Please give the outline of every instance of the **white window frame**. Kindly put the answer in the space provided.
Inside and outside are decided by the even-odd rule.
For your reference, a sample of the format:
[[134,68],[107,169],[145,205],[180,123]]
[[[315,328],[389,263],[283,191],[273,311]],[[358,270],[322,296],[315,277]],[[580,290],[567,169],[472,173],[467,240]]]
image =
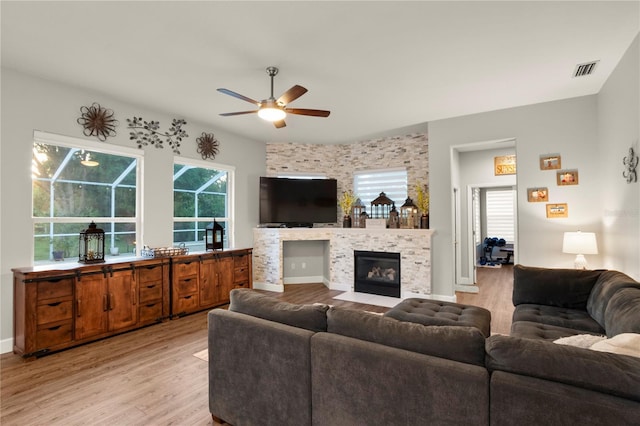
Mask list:
[[[214,169],[219,171],[223,171],[227,173],[227,216],[223,217],[201,217],[196,220],[192,217],[173,217],[172,226],[172,235],[174,228],[174,222],[213,222],[214,218],[218,222],[222,222],[226,223],[226,234],[229,248],[235,247],[235,172],[236,168],[233,166],[196,159],[174,156],[172,167],[176,164],[190,166],[199,168]],[[174,191],[172,186],[172,196]],[[172,203],[172,212],[174,210]]]
[[[144,155],[144,151],[116,145],[100,143],[89,140],[74,137],[35,130],[33,134],[33,143],[40,143],[59,146],[67,148],[74,148],[114,155],[128,156],[136,158],[136,218],[114,217],[37,217],[33,216],[33,189],[31,195],[31,201],[32,233],[36,224],[43,223],[71,223],[86,222],[88,226],[91,221],[98,223],[101,222],[124,223],[135,223],[136,231],[136,240],[137,247],[144,247],[142,224],[142,219],[143,215],[142,208],[143,191],[142,178]],[[32,243],[30,258],[33,265],[34,257],[35,248]],[[77,262],[77,259],[71,259],[65,262]],[[135,253],[131,253],[131,257],[135,256]],[[120,256],[125,258],[126,253]]]

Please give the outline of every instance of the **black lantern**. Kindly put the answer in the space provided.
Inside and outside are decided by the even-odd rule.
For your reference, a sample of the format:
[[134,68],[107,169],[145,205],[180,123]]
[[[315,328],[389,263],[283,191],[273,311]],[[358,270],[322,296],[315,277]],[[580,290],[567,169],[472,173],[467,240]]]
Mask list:
[[207,227],[205,231],[205,246],[206,250],[223,250],[224,240],[224,228],[218,223],[214,220],[213,224]]
[[410,229],[417,228],[419,224],[418,213],[418,209],[411,198],[408,197],[405,202],[400,208],[400,228]]
[[387,223],[387,227],[391,229],[396,229],[400,227],[400,224],[399,215],[394,202],[391,209],[389,213],[389,217]]
[[388,198],[384,192],[381,192],[379,196],[371,202],[371,207],[370,218],[375,219],[389,219],[389,213],[393,204],[392,200]]
[[103,229],[97,228],[97,225],[93,221],[86,229],[80,232],[79,239],[79,262],[84,263],[100,263],[105,261],[104,257],[105,239],[105,233]]

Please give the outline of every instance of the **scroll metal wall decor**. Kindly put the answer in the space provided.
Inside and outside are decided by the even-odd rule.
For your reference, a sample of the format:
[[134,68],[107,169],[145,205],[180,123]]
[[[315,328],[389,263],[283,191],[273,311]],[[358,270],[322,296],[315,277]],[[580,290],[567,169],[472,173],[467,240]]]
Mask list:
[[128,128],[134,130],[130,132],[130,140],[134,140],[137,144],[139,148],[150,145],[160,148],[164,148],[164,141],[170,146],[175,154],[180,154],[179,148],[182,140],[189,136],[181,127],[187,124],[185,120],[177,119],[172,119],[172,125],[167,132],[160,131],[160,125],[158,121],[145,121],[140,117],[133,117],[133,119],[127,119]]
[[196,140],[198,144],[197,152],[200,153],[203,159],[215,159],[215,157],[219,151],[219,142],[215,137],[213,133],[207,133],[203,132],[201,136],[198,138]]
[[630,146],[628,156],[623,158],[623,165],[626,167],[622,174],[625,179],[626,179],[627,183],[637,182],[637,173],[636,169],[638,165],[639,161],[638,155],[635,154],[633,147]]
[[107,137],[112,137],[116,135],[115,127],[120,123],[114,119],[114,113],[112,110],[101,107],[98,103],[94,103],[90,106],[83,106],[80,108],[81,116],[77,119],[77,123],[83,126],[83,132],[85,136],[95,136],[102,142],[106,141]]

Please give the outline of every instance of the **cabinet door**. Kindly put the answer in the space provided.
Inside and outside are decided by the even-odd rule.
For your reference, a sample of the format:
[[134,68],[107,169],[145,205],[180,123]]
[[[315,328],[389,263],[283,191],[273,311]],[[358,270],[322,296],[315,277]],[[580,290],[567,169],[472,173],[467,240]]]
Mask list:
[[205,307],[215,305],[219,299],[219,282],[217,274],[217,264],[219,263],[218,259],[213,258],[204,260],[200,265],[200,306]]
[[115,271],[112,276],[108,276],[108,288],[109,330],[114,331],[137,324],[137,289],[135,277],[135,272],[130,270]]
[[228,303],[230,299],[229,294],[231,290],[234,286],[234,261],[232,257],[228,257],[220,259],[218,267],[219,293],[219,297],[218,302],[223,303]]
[[101,275],[92,275],[79,278],[75,284],[76,303],[75,334],[76,339],[84,339],[96,335],[104,333],[108,331],[108,317],[107,280]]

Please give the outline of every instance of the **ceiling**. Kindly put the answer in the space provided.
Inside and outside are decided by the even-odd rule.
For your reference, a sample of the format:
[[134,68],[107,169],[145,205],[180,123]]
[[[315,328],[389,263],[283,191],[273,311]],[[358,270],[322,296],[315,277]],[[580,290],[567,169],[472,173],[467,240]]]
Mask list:
[[[1,66],[100,92],[131,103],[207,125],[212,131],[221,130],[263,142],[345,143],[366,139],[378,134],[439,119],[597,93],[639,31],[639,2],[583,1],[554,2],[412,1],[408,2],[210,1],[15,2],[1,1]],[[219,113],[254,109],[251,104],[215,91],[223,87],[257,100],[268,98],[271,86],[265,68],[272,65],[281,68],[275,79],[275,97],[297,83],[310,91],[290,105],[294,107],[332,110],[329,118],[287,116],[287,127],[279,129],[252,114],[222,118]],[[593,75],[572,79],[576,64],[600,59]]]

